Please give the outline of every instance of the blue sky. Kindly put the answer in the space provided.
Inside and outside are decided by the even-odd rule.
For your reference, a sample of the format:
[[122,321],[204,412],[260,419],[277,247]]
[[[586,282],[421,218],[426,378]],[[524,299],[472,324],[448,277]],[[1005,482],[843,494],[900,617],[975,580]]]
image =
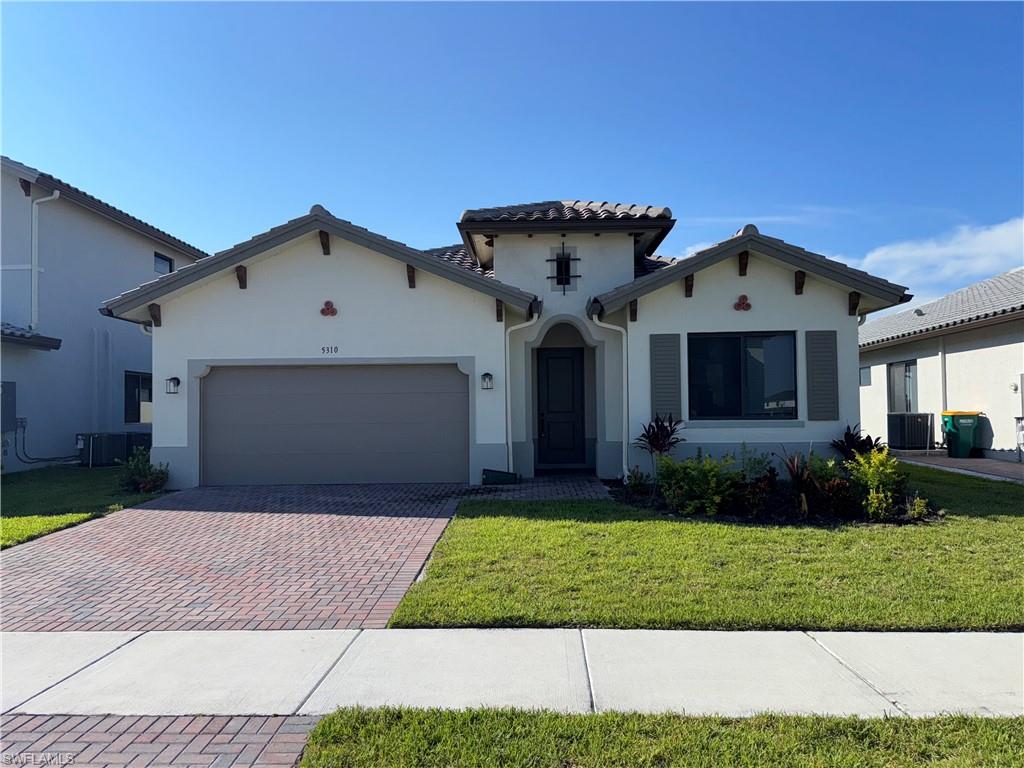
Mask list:
[[768,233],[908,284],[916,295],[930,298],[1024,261],[1024,4],[645,4],[132,4],[4,4],[2,8],[2,152],[72,183],[209,251],[220,250],[322,203],[334,214],[421,248],[456,242],[455,223],[464,208],[546,199],[581,198],[670,205],[679,222],[661,252],[672,256],[728,236],[749,220]]

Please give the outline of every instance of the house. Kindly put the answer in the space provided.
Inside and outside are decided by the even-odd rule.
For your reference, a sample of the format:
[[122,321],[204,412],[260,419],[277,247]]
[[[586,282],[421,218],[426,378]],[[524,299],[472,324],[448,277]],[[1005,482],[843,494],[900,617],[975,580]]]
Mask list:
[[679,261],[656,258],[654,252],[675,223],[669,208],[582,201],[555,201],[465,211],[457,225],[461,243],[421,251],[338,218],[320,206],[245,242],[109,300],[100,311],[153,329],[154,460],[170,463],[172,485],[446,481],[478,483],[485,468],[514,471],[525,476],[552,470],[588,470],[609,479],[649,460],[630,443],[654,414],[683,415],[688,450],[823,446],[858,419],[857,317],[906,300],[906,289],[766,235],[750,225],[721,243]]
[[51,459],[76,455],[76,433],[150,431],[151,339],[146,328],[133,327],[96,315],[96,305],[112,293],[183,267],[206,255],[196,248],[48,174],[4,157],[2,161],[0,260],[2,267],[2,321],[0,342],[3,389],[2,460],[5,473],[44,465]]
[[980,442],[986,457],[1017,459],[1015,417],[1024,416],[1024,268],[1019,268],[974,284],[919,307],[873,320],[859,328],[860,360],[861,423],[864,430],[897,445],[900,436],[890,433],[890,420],[895,431],[902,421],[898,418],[890,419],[890,414],[929,414],[932,430],[922,438],[928,443],[942,441],[940,414],[946,410],[982,411]]

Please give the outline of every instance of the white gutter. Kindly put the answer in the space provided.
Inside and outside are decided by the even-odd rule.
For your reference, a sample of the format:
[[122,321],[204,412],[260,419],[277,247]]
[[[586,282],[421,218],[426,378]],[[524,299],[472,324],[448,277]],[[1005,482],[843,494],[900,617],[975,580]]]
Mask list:
[[533,315],[527,322],[506,327],[505,338],[505,379],[504,383],[505,391],[507,462],[508,472],[514,472],[512,437],[511,394],[510,377],[510,337],[512,332],[532,326],[539,320],[540,312]]
[[623,409],[622,442],[622,458],[623,480],[629,475],[629,423],[628,362],[628,335],[626,329],[613,324],[602,322],[595,312],[590,319],[596,326],[617,332],[622,335],[622,366],[623,378],[622,387]]
[[32,201],[31,224],[31,304],[29,328],[34,330],[38,327],[39,305],[39,279],[38,228],[38,206],[44,203],[53,201],[59,198],[60,194],[59,190],[53,192],[50,196]]

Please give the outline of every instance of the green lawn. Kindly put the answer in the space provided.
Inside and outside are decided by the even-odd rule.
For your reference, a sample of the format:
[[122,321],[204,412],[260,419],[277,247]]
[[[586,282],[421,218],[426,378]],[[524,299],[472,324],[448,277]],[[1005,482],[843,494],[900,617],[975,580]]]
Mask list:
[[913,485],[947,512],[944,520],[918,525],[855,525],[836,527],[750,525],[666,517],[612,502],[465,502],[439,542],[424,579],[413,586],[393,614],[392,627],[497,626],[574,626],[622,628],[928,630],[1024,629],[1024,486],[907,466]]
[[783,766],[882,768],[940,765],[945,768],[1024,765],[1024,719],[948,717],[928,719],[875,719],[763,716],[739,720],[705,717],[626,714],[569,715],[507,710],[452,711],[395,709],[345,709],[323,718],[311,735],[300,768],[385,768],[389,766],[453,768],[589,768],[639,768],[657,766],[776,768]]
[[154,494],[131,494],[121,490],[118,483],[119,468],[48,467],[40,469],[4,475],[0,481],[0,548],[5,548],[90,519],[103,513],[112,505],[118,504],[127,507],[152,498]]

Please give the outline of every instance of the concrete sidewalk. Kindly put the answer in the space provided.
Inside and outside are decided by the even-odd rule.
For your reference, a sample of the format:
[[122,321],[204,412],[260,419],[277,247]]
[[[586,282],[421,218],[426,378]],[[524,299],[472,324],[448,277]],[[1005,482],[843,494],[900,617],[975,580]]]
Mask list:
[[567,712],[636,711],[743,716],[765,711],[867,716],[898,715],[921,716],[950,712],[986,715],[1024,715],[1024,635],[1008,633],[733,632],[543,629],[392,630],[3,633],[3,712],[78,715],[317,715],[344,705],[464,708],[476,706],[538,708]]

